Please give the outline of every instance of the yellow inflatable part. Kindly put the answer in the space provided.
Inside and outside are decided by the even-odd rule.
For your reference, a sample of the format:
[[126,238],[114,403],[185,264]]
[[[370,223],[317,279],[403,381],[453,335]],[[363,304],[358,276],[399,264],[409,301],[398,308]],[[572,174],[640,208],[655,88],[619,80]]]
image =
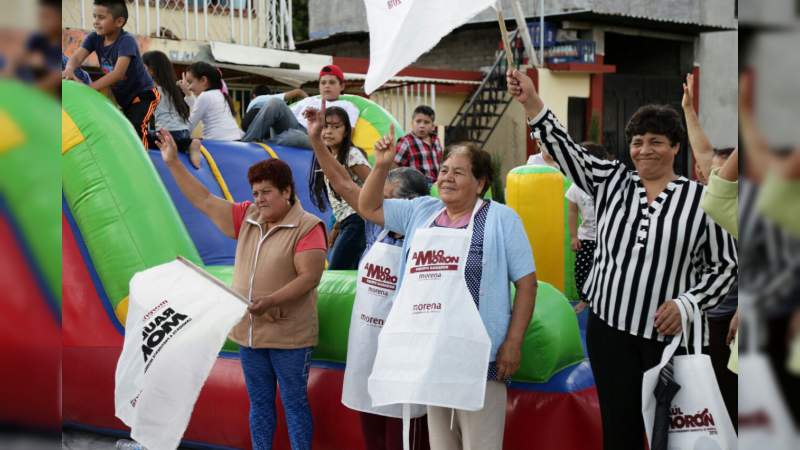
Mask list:
[[119,302],[115,308],[115,314],[120,323],[124,326],[125,325],[129,307],[129,299],[127,296]]
[[62,154],[64,154],[77,145],[84,141],[85,138],[70,116],[62,108]]
[[260,146],[274,159],[280,159],[274,150],[266,144],[259,142],[253,142],[256,144]]
[[374,150],[374,144],[382,137],[374,125],[363,118],[359,118],[356,125],[353,135],[353,144],[365,151],[368,157],[373,155]]
[[221,174],[215,161],[212,156],[205,147],[201,145],[200,150],[201,154],[203,155],[207,162],[211,171],[219,185],[226,200],[233,202],[233,198],[225,181]]
[[19,126],[6,111],[0,110],[0,153],[19,147],[25,140],[24,135]]
[[565,184],[565,177],[555,169],[544,166],[522,166],[514,169],[507,175],[506,196],[507,205],[515,210],[522,220],[534,254],[538,279],[549,283],[562,292],[567,293],[567,263],[564,247],[568,227],[564,204]]

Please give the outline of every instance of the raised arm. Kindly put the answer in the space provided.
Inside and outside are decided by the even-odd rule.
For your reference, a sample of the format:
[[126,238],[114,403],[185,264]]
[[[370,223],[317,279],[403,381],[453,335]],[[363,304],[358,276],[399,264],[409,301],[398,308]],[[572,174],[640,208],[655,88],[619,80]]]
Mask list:
[[547,109],[538,94],[530,77],[517,70],[507,72],[507,81],[509,93],[522,104],[529,119],[529,124],[534,132],[539,134],[540,141],[564,174],[574,182],[579,188],[593,197],[595,196],[595,183],[609,176],[621,167],[619,161],[607,161],[593,156],[578,144],[573,141],[566,130],[551,111]]
[[738,240],[738,147],[720,169],[712,172],[700,204],[708,216],[734,237]]
[[363,186],[359,200],[359,214],[364,218],[380,226],[384,226],[383,195],[383,189],[388,173],[393,168],[395,133],[394,125],[390,125],[390,134],[378,140],[374,146],[375,156],[375,166],[367,178]]
[[326,106],[325,100],[323,99],[321,109],[309,108],[304,111],[304,115],[308,123],[307,129],[314,153],[323,172],[328,179],[332,188],[357,212],[359,212],[359,196],[361,189],[350,177],[345,167],[340,164],[328,150],[321,138],[321,134],[324,122],[324,117]]
[[760,182],[766,175],[770,167],[775,164],[766,139],[757,123],[754,106],[754,76],[749,73],[744,73],[740,76],[739,87],[739,131],[742,139],[743,149],[747,155],[745,162],[748,168],[748,178]]
[[192,92],[189,89],[189,84],[187,78],[187,72],[183,72],[180,80],[176,81],[178,86],[184,94],[184,100],[190,108],[190,116],[188,120],[188,128],[190,133],[192,133],[199,123],[203,120],[203,116],[205,112],[205,104],[200,102],[198,97],[194,96]]
[[81,66],[90,53],[88,50],[80,46],[73,54],[69,59],[62,74],[62,78],[78,81],[75,75],[75,71]]
[[713,155],[713,147],[700,124],[698,116],[694,108],[694,74],[687,74],[685,83],[683,85],[682,107],[686,120],[688,137],[691,148],[699,170],[704,179],[708,179],[710,172]]
[[235,238],[235,233],[232,214],[233,203],[213,195],[193,176],[189,172],[179,160],[177,156],[177,147],[170,133],[162,128],[158,133],[156,144],[161,151],[162,158],[175,180],[180,190],[190,203],[202,212],[228,237]]
[[738,153],[739,151],[737,146],[730,156],[725,162],[719,171],[719,176],[724,179],[728,181],[738,181],[739,171],[739,162]]
[[96,90],[101,90],[111,86],[124,78],[131,60],[131,56],[119,56],[119,57],[112,71],[106,74],[92,83],[91,87]]
[[284,93],[284,100],[287,104],[295,100],[299,100],[308,97],[308,95],[303,89],[297,88]]

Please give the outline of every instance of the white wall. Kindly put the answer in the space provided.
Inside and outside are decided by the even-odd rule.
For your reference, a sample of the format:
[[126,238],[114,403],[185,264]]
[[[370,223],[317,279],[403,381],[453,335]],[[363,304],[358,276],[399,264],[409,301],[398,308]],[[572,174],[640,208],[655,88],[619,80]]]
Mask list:
[[716,147],[731,147],[737,144],[738,116],[737,108],[738,96],[738,80],[737,76],[738,56],[738,31],[727,32],[707,33],[700,36],[696,58],[700,71],[699,115],[701,123],[711,142]]

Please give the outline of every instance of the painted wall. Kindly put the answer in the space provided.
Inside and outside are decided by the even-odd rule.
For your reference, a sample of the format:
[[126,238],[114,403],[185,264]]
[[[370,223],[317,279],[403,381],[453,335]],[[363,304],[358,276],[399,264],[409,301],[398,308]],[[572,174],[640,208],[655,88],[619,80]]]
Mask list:
[[697,46],[697,61],[700,71],[699,115],[700,121],[712,144],[717,147],[731,147],[737,145],[738,115],[737,111],[738,91],[737,66],[738,62],[738,32],[707,33],[700,36]]
[[[518,102],[512,102],[485,147],[492,155],[498,157],[501,162],[501,175],[505,183],[505,174],[514,167],[524,164],[526,160],[526,144],[527,126],[524,110]],[[455,116],[467,96],[466,94],[436,94],[436,124],[440,126],[440,137],[444,136],[443,126],[449,124]],[[390,101],[397,102],[402,102],[402,96],[394,96]],[[385,98],[381,98],[381,103],[388,100]],[[410,105],[412,111],[415,105]],[[554,84],[559,85],[556,80]],[[566,101],[563,107],[566,108]]]
[[526,152],[526,138],[528,131],[526,115],[522,106],[519,102],[513,100],[497,127],[484,148],[501,161],[500,176],[505,186],[507,173],[515,167],[525,164],[527,159]]
[[587,73],[555,72],[547,69],[539,69],[539,87],[540,95],[545,103],[566,126],[567,118],[567,107],[569,97],[589,98],[590,89],[590,75]]
[[[190,9],[189,14],[188,35],[187,37],[185,13],[182,6],[177,9],[173,6],[168,9],[162,6],[160,13],[160,26],[168,29],[178,38],[184,40],[194,40],[198,30],[199,41],[213,41],[232,42],[257,46],[266,41],[266,29],[259,30],[258,24],[267,20],[260,20],[254,16],[252,23],[248,23],[246,14],[241,24],[236,14],[232,23],[227,12],[217,15],[208,13],[208,25],[206,29],[204,14],[200,10],[195,20],[195,12]],[[62,0],[62,27],[68,28],[92,30],[92,0]],[[139,27],[137,33],[137,15],[135,7],[129,4],[129,20],[125,27],[126,31],[146,36],[154,35],[156,29],[156,9],[154,3],[149,9],[150,26],[148,33],[145,29],[147,23],[144,2],[140,0],[138,13],[139,21]],[[81,3],[84,3],[84,26],[81,28]],[[252,5],[258,5],[257,1]]]

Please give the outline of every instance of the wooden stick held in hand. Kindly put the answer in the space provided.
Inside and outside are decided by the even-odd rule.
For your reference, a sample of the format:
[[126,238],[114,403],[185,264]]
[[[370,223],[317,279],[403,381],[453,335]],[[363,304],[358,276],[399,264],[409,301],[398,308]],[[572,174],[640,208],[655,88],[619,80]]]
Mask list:
[[504,18],[500,9],[498,7],[497,12],[498,22],[500,27],[504,49],[509,70],[514,68],[513,57],[511,51],[509,40],[508,32],[506,27]]

